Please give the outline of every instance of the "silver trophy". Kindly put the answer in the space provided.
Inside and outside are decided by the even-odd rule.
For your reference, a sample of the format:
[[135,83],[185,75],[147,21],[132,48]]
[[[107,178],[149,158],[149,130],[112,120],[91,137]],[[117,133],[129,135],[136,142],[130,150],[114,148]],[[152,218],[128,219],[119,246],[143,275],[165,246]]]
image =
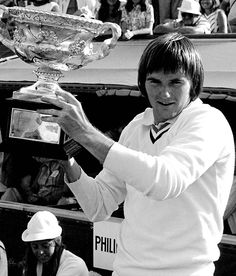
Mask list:
[[[117,41],[121,34],[121,28],[116,24],[97,20],[80,16],[34,10],[28,9],[21,7],[10,7],[0,6],[0,13],[1,17],[0,28],[0,41],[17,55],[20,59],[37,67],[34,72],[37,77],[37,81],[33,85],[26,87],[22,87],[20,90],[13,92],[13,99],[28,101],[40,102],[41,95],[51,95],[53,98],[55,90],[60,89],[58,81],[63,75],[62,71],[76,70],[96,60],[102,59],[110,53],[110,50],[116,46]],[[107,31],[111,33],[111,38],[107,39],[100,43],[97,50],[93,48],[93,39]],[[13,26],[11,31],[9,26]]]
[[[48,104],[40,100],[42,96],[56,97],[55,91],[61,90],[58,81],[63,75],[62,71],[76,70],[96,60],[102,59],[107,56],[116,45],[117,41],[121,34],[121,28],[116,24],[92,19],[87,17],[55,13],[23,8],[24,7],[10,7],[0,6],[0,42],[10,49],[24,62],[34,65],[37,68],[33,71],[37,77],[37,81],[31,85],[26,87],[22,87],[18,90],[13,92],[12,98],[7,99],[3,106],[7,121],[4,119],[3,130],[3,149],[6,151],[17,151],[25,148],[34,155],[57,158],[62,159],[66,158],[65,151],[69,156],[78,146],[73,140],[69,139],[56,123],[44,122],[41,119],[42,114],[38,114],[37,110],[41,108],[48,108]],[[96,44],[97,50],[93,46],[94,38],[100,36],[104,32],[110,33],[110,38],[104,37],[104,41]]]

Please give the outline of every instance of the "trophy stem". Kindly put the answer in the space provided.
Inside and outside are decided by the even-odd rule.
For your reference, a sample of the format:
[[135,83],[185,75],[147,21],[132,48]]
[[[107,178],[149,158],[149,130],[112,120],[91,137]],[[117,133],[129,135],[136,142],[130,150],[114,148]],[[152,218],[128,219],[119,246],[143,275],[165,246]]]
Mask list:
[[52,69],[48,67],[40,67],[33,71],[37,77],[37,81],[32,85],[25,87],[20,88],[20,90],[16,91],[13,92],[13,99],[16,99],[28,101],[41,102],[41,97],[44,96],[56,97],[55,95],[55,91],[60,90],[61,90],[60,85],[59,87],[58,81],[63,75],[60,70]]

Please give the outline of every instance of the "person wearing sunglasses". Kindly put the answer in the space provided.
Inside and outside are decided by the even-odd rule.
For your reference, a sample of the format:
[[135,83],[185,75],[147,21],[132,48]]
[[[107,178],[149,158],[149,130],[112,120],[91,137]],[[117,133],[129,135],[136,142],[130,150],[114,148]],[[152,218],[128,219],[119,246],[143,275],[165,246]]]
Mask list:
[[178,8],[179,12],[179,18],[175,20],[169,20],[168,22],[161,24],[157,25],[154,29],[154,34],[166,33],[173,32],[178,32],[184,34],[211,34],[210,25],[207,19],[203,17],[200,11],[200,3],[194,0],[183,0],[183,1],[180,7]]
[[22,240],[28,245],[26,248],[26,253],[23,262],[23,267],[22,276],[90,276],[86,265],[83,259],[66,249],[62,241],[62,229],[55,215],[48,211],[37,211],[32,217],[28,223],[27,228],[22,234]]

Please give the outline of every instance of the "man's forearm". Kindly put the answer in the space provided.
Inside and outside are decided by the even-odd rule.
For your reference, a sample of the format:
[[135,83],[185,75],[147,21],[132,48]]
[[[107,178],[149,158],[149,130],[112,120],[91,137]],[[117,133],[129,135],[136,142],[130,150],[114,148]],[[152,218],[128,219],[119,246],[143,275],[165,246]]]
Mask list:
[[[101,164],[103,164],[106,157],[111,147],[114,143],[114,141],[110,138],[105,135],[95,128],[92,127],[89,131],[88,130],[81,140],[81,138],[76,142],[78,142],[91,153],[94,157],[98,159]],[[73,138],[76,140],[76,137]]]

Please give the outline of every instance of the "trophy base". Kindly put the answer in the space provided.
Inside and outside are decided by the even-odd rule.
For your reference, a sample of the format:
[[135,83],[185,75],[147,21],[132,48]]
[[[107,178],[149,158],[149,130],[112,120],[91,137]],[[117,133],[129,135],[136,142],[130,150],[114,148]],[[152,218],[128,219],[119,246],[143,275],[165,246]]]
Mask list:
[[37,102],[42,102],[41,99],[41,97],[45,96],[49,97],[56,98],[55,92],[59,90],[62,90],[60,86],[59,86],[57,82],[51,82],[43,80],[38,80],[37,82],[32,85],[25,87],[20,88],[18,91],[14,91],[12,97],[13,99],[26,101]]
[[0,145],[0,150],[4,152],[13,152],[21,154],[27,153],[35,156],[64,160],[68,158],[64,149],[64,145],[68,138],[58,124],[49,122],[42,122],[40,118],[44,115],[37,112],[37,110],[54,108],[56,107],[44,102],[28,101],[10,98],[6,98],[1,108],[1,114],[4,114],[4,120],[1,120],[2,143]]

